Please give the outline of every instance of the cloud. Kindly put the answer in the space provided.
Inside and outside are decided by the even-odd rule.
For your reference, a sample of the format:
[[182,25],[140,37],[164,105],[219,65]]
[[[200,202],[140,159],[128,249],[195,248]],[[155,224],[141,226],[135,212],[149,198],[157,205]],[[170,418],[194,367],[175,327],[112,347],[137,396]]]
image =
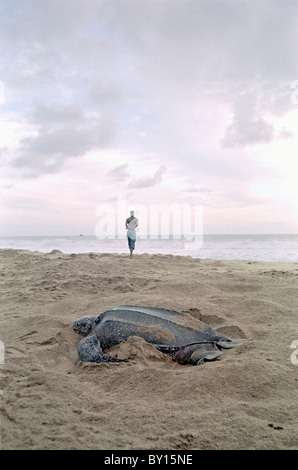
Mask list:
[[106,148],[113,142],[116,132],[117,124],[112,114],[106,113],[101,114],[97,113],[90,116],[77,104],[67,105],[59,105],[55,104],[47,105],[36,103],[32,111],[27,114],[27,118],[30,124],[36,124],[37,128],[35,133],[21,139],[18,153],[12,162],[15,167],[26,169],[26,176],[32,177],[47,173],[53,173],[57,172],[68,158],[75,157],[79,157],[94,149]]
[[262,118],[257,118],[249,119],[245,117],[240,119],[234,118],[233,124],[227,127],[224,138],[222,142],[224,147],[236,147],[247,146],[262,143],[268,143],[272,141],[274,134],[274,129],[272,125],[268,123]]
[[7,156],[8,152],[8,148],[6,147],[0,147],[0,160],[5,157]]
[[121,164],[115,167],[107,173],[108,176],[117,181],[122,181],[126,180],[129,176],[128,168],[128,164],[126,163],[122,164]]
[[27,113],[28,120],[33,124],[42,125],[49,124],[53,124],[53,125],[69,123],[70,122],[76,124],[81,122],[84,118],[84,113],[82,107],[76,103],[66,104],[53,103],[49,104],[45,104],[35,100],[33,109]]
[[152,187],[158,184],[162,180],[162,176],[166,171],[166,167],[165,165],[161,165],[157,171],[155,172],[153,176],[150,176],[138,178],[134,178],[129,184],[129,188],[143,188]]
[[[219,100],[232,109],[233,121],[227,126],[222,143],[225,147],[247,146],[262,142],[269,143],[273,137],[271,125],[265,114],[285,111],[291,104],[285,88],[296,76],[295,57],[297,5],[289,0],[285,5],[270,2],[219,0],[144,1],[122,0],[95,2],[91,0],[72,0],[72,9],[69,8],[69,0],[35,2],[28,0],[16,12],[6,0],[2,9],[3,27],[0,31],[4,58],[3,79],[12,96],[27,108],[34,100],[38,102],[29,122],[39,126],[38,117],[44,122],[54,118],[59,122],[68,115],[69,123],[78,120],[85,121],[86,113],[114,112],[119,122],[119,144],[133,144],[134,134],[126,123],[147,108],[146,128],[140,132],[150,138],[143,139],[142,148],[150,146],[160,149],[166,137],[170,151],[176,148],[180,130],[186,124],[181,117],[181,110],[190,99],[199,94],[218,92]],[[258,106],[248,115],[238,110],[240,94],[252,87]],[[17,166],[31,160],[25,152],[30,143],[22,141]],[[74,122],[74,132],[84,140],[89,134],[80,125],[80,133]],[[48,128],[39,129],[40,135],[35,145],[46,139]],[[51,157],[58,162],[53,168],[58,168],[63,157]],[[52,166],[40,164],[40,169],[44,171]],[[48,104],[62,102],[62,106]],[[44,161],[44,155],[35,157]]]
[[212,189],[205,187],[193,185],[191,185],[183,189],[184,192],[197,193],[208,193],[213,191]]
[[223,147],[229,147],[246,146],[261,143],[270,143],[274,137],[274,130],[273,125],[265,120],[261,115],[260,107],[257,93],[249,91],[240,93],[235,100],[233,122],[226,129],[224,138],[222,141]]
[[[158,0],[99,0],[20,1],[18,9],[11,0],[1,0],[0,5],[0,49],[1,57],[0,82],[5,88],[5,101],[0,99],[3,126],[0,135],[0,160],[11,181],[26,176],[26,183],[34,188],[45,179],[53,182],[55,191],[67,198],[69,193],[64,183],[64,171],[80,184],[80,197],[90,192],[90,178],[100,179],[100,190],[109,197],[110,190],[152,188],[163,198],[170,187],[176,197],[202,198],[215,201],[219,193],[223,199],[240,201],[238,195],[230,193],[230,188],[239,184],[248,191],[252,181],[273,163],[265,158],[265,154],[276,154],[274,145],[293,147],[295,142],[295,119],[282,120],[287,114],[296,113],[291,98],[291,83],[297,79],[297,23],[298,5],[296,0],[269,2],[265,0]],[[166,188],[158,187],[168,168]],[[97,196],[98,186],[90,199]],[[262,144],[263,151],[259,153],[258,144]],[[139,191],[141,199],[147,191]],[[111,183],[120,182],[119,188]]]
[[284,127],[279,131],[278,137],[281,139],[285,140],[290,139],[294,137],[292,132],[288,130]]

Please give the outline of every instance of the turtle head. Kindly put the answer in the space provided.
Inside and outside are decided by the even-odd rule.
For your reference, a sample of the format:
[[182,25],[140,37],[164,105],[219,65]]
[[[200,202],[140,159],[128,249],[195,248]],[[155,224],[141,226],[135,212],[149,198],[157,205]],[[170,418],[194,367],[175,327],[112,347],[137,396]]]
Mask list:
[[75,332],[84,336],[87,336],[90,332],[95,321],[96,317],[86,316],[80,319],[73,322],[72,327]]

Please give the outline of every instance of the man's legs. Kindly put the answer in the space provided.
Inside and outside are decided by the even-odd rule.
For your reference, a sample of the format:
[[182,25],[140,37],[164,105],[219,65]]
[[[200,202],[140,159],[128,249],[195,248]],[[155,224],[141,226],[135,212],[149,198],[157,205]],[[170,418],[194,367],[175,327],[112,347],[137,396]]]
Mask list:
[[128,243],[130,251],[130,257],[131,259],[133,255],[133,251],[135,246],[135,241],[131,239],[128,236]]

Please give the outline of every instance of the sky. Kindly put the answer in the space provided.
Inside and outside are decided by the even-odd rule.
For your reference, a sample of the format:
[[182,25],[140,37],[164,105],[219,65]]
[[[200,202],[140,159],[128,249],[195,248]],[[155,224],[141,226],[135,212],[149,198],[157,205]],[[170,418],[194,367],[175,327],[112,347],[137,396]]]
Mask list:
[[117,212],[121,200],[128,217],[130,208],[150,220],[153,208],[163,204],[166,208],[202,207],[204,233],[298,233],[298,1],[292,0],[0,0],[0,236],[93,234],[104,209]]

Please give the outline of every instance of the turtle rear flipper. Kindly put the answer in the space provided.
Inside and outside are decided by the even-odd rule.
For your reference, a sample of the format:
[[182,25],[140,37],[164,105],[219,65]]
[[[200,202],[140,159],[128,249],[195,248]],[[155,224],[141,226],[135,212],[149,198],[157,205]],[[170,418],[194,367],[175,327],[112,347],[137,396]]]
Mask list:
[[91,362],[101,363],[114,362],[127,362],[122,360],[114,358],[103,353],[101,348],[100,343],[96,335],[92,335],[85,338],[78,343],[78,355],[82,361]]
[[222,349],[230,349],[242,344],[247,343],[252,341],[249,339],[240,339],[238,340],[230,340],[226,341],[226,340],[216,342],[217,346]]
[[186,364],[199,365],[206,361],[212,361],[218,358],[223,353],[219,350],[214,342],[200,342],[198,343],[194,343],[184,346],[179,349],[175,355],[174,359],[178,362],[182,364]]

